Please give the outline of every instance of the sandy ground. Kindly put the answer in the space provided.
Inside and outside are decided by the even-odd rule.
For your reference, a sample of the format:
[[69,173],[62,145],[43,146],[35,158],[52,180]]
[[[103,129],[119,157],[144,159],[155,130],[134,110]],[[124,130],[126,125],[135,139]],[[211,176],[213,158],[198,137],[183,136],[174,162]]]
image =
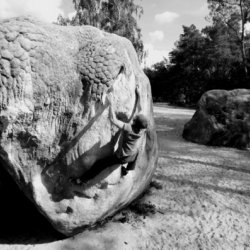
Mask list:
[[112,249],[116,250],[125,249],[186,249],[212,249],[250,249],[250,152],[227,148],[208,147],[188,142],[182,139],[181,135],[184,124],[192,117],[194,110],[172,108],[165,105],[155,105],[154,109],[159,143],[159,160],[157,169],[150,187],[141,199],[109,220],[105,224],[82,233],[72,238],[40,244],[39,240],[34,244],[28,244],[0,245],[0,249],[37,249],[41,250],[60,249]]

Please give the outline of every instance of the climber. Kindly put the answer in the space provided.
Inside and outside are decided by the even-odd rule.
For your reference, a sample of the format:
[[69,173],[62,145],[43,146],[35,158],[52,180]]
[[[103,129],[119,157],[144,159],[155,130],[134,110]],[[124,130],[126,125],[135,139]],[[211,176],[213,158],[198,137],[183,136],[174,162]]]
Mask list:
[[138,154],[138,143],[140,138],[141,138],[148,126],[148,120],[141,112],[142,108],[141,107],[141,102],[139,88],[140,87],[136,86],[136,90],[137,102],[136,104],[138,108],[138,114],[134,117],[132,117],[132,123],[125,123],[116,118],[116,116],[113,110],[113,106],[110,102],[110,118],[111,122],[121,130],[120,138],[118,144],[118,148],[111,157],[112,161],[114,161],[113,165],[117,163],[122,164],[129,163],[127,168],[122,167],[122,171],[123,175],[126,175],[128,170],[131,170],[132,164],[136,159]]
[[[110,156],[106,158],[98,160],[91,168],[90,170],[86,172],[83,176],[75,180],[76,184],[80,184],[92,178],[99,172],[109,166],[117,164],[128,164],[126,168],[122,165],[121,171],[123,176],[127,174],[128,171],[134,169],[134,163],[136,159],[139,152],[138,144],[148,126],[148,120],[146,116],[141,113],[142,108],[141,107],[141,99],[139,91],[139,87],[137,85],[135,92],[136,92],[137,100],[135,108],[133,114],[131,118],[131,122],[126,123],[121,121],[122,120],[117,119],[113,109],[113,105],[108,97],[107,99],[109,106],[109,114],[111,123],[120,129],[120,134],[118,142],[118,147],[116,151]],[[134,116],[136,108],[138,108],[138,114]]]

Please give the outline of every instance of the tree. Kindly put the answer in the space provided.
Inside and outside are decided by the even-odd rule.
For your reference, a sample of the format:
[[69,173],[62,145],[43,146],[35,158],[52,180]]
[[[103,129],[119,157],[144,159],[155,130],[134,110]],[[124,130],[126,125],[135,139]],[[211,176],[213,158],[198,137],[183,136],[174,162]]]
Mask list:
[[230,33],[233,31],[226,29],[224,22],[217,22],[212,25],[205,28],[201,31],[197,29],[194,25],[188,26],[183,26],[183,32],[180,36],[179,40],[175,43],[175,47],[170,54],[170,60],[169,64],[166,60],[156,64],[150,69],[146,69],[145,72],[148,76],[151,83],[153,96],[154,100],[164,100],[176,104],[187,105],[191,105],[195,104],[204,92],[211,89],[229,89],[245,87],[248,81],[242,80],[241,53],[237,38]]
[[143,57],[144,53],[144,48],[142,40],[141,30],[137,23],[137,19],[140,18],[143,13],[143,8],[139,5],[134,3],[134,0],[73,0],[74,5],[76,10],[76,15],[72,19],[64,18],[61,16],[58,17],[58,23],[62,25],[91,25],[106,31],[112,33],[128,38],[132,43],[137,53],[139,60],[141,61]]
[[168,62],[166,58],[165,57],[162,61],[157,63],[152,66],[152,68],[144,68],[144,72],[148,77],[150,81],[152,90],[153,100],[156,101],[163,101],[167,99],[169,99],[168,93],[171,93],[168,88],[169,86],[166,81],[168,78],[168,66],[169,66]]
[[188,71],[193,71],[197,72],[201,71],[204,66],[206,65],[202,65],[205,63],[204,58],[204,47],[206,43],[206,39],[198,29],[197,29],[195,25],[190,25],[192,26],[183,26],[183,34],[180,35],[180,39],[175,44],[176,48],[170,53],[170,62],[175,65],[178,64],[184,69]]
[[241,54],[240,47],[238,46],[238,42],[237,38],[233,35],[231,30],[228,30],[223,22],[217,22],[211,26],[208,26],[202,30],[207,39],[206,47],[207,53],[207,60],[209,60],[209,67],[207,68],[210,79],[214,83],[210,83],[211,87],[216,88],[216,85],[220,84],[219,85],[224,88],[237,87],[237,84],[243,80],[242,78],[242,74],[244,79],[244,75],[242,71]]
[[229,90],[237,88],[249,88],[250,43],[250,33],[246,33],[246,25],[250,18],[250,0],[208,0],[210,11],[211,24],[200,31],[194,25],[188,26],[183,26],[183,32],[175,44],[175,48],[170,53],[170,62],[166,65],[162,62],[157,64],[151,69],[146,69],[145,72],[148,76],[150,80],[154,99],[167,101],[175,104],[188,105],[194,105],[205,91],[212,89],[225,89]]
[[206,77],[208,77],[208,71],[210,66],[210,62],[208,54],[207,45],[208,42],[206,37],[195,27],[195,24],[190,26],[183,26],[183,34],[180,35],[180,39],[175,44],[176,48],[170,53],[170,62],[172,66],[169,69],[171,77],[171,81],[175,86],[175,95],[184,95],[188,98],[187,102],[194,103],[198,100],[201,94],[205,91],[206,87]]
[[236,39],[238,44],[240,48],[241,56],[242,63],[246,78],[248,75],[248,67],[247,50],[246,45],[247,41],[246,30],[246,25],[250,18],[250,0],[208,0],[210,11],[210,15],[214,24],[218,22],[222,22],[228,30],[230,34]]
[[101,9],[102,5],[105,0],[73,0],[74,5],[76,10],[76,16],[72,19],[72,23],[79,25],[80,24],[87,24],[100,28]]

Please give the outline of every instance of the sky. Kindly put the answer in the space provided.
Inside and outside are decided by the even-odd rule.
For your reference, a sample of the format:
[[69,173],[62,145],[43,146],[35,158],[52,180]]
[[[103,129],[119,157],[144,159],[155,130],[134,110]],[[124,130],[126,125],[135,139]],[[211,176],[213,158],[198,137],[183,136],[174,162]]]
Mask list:
[[[138,22],[142,30],[142,38],[146,49],[148,53],[148,57],[144,66],[149,66],[168,57],[168,53],[174,48],[174,44],[178,39],[182,31],[182,25],[188,26],[193,24],[200,29],[209,24],[204,18],[208,15],[207,0],[136,0],[136,2],[142,6],[144,10],[144,13]],[[43,20],[43,21],[50,22],[56,21],[59,14],[66,16],[71,16],[74,11],[73,0],[0,0],[0,18],[6,18],[24,15],[32,15]]]
[[143,6],[144,11],[143,15],[139,21],[139,25],[142,29],[143,40],[146,50],[148,50],[148,57],[146,62],[146,66],[150,66],[155,63],[162,60],[163,57],[168,58],[168,54],[174,47],[174,43],[178,40],[180,35],[183,31],[182,25],[188,26],[194,24],[197,28],[201,29],[209,24],[205,19],[209,12],[207,6],[207,0],[137,0],[138,3]]

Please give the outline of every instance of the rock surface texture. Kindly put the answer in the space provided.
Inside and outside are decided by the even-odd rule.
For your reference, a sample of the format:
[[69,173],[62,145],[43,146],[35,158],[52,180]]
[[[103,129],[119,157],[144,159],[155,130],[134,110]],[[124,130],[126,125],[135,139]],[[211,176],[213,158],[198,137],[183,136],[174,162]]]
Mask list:
[[[157,158],[157,144],[153,116],[151,91],[149,81],[140,68],[135,51],[130,42],[123,38],[103,32],[93,27],[64,27],[42,23],[36,20],[23,17],[0,21],[0,157],[1,161],[21,189],[58,231],[66,235],[71,235],[111,215],[128,204],[140,195],[149,183],[156,166]],[[110,123],[109,110],[105,102],[105,96],[108,92],[112,92],[112,103],[115,113],[125,122],[129,121],[136,105],[136,97],[135,93],[136,83],[140,87],[142,111],[149,119],[149,128],[140,142],[139,149],[139,154],[135,163],[135,169],[125,176],[121,176],[121,166],[110,166],[81,186],[70,183],[68,179],[72,177],[79,177],[92,166],[95,161],[109,156],[114,150],[118,135],[118,130]]]
[[188,140],[194,142],[207,145],[236,147],[242,149],[249,147],[250,143],[250,90],[244,89],[237,89],[232,91],[220,90],[212,90],[205,93],[201,98],[198,104],[198,108],[191,120],[184,126],[183,137]]

